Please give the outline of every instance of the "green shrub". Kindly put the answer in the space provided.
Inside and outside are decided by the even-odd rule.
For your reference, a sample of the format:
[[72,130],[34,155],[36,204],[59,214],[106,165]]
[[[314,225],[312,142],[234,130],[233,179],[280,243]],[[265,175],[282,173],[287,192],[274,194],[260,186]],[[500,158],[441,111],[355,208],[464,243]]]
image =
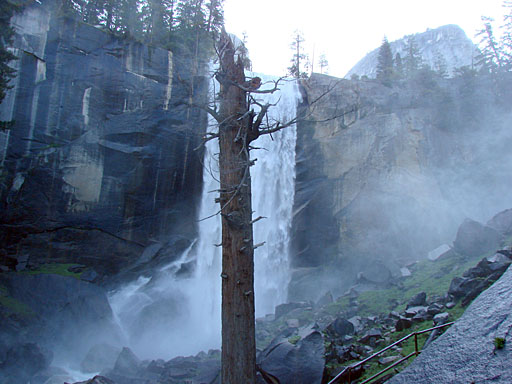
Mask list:
[[506,341],[504,338],[500,337],[496,337],[494,340],[494,344],[496,349],[503,349],[505,345]]

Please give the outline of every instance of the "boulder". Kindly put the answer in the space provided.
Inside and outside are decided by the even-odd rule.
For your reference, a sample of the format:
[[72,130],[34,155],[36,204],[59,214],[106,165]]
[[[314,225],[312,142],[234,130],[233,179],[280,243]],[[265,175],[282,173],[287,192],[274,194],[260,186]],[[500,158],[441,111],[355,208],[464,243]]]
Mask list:
[[121,340],[121,332],[115,321],[104,289],[96,285],[72,277],[53,274],[37,274],[33,275],[18,274],[9,275],[5,282],[10,295],[15,299],[24,304],[35,316],[31,317],[27,326],[27,332],[31,333],[31,338],[37,338],[40,345],[51,350],[65,350],[67,355],[75,352],[83,356],[100,340],[106,340],[117,341]]
[[413,324],[412,320],[409,319],[405,317],[400,317],[397,321],[395,325],[395,328],[397,332],[399,332],[405,329],[409,329],[412,325]]
[[82,361],[80,367],[82,372],[87,373],[101,372],[102,371],[113,368],[119,355],[120,355],[121,349],[108,344],[103,343],[101,344],[97,344],[90,348],[86,355]]
[[451,247],[445,244],[444,244],[429,252],[427,257],[428,257],[429,260],[434,261],[440,258],[446,254],[451,250]]
[[499,271],[502,273],[506,270],[512,261],[506,256],[500,253],[495,253],[494,255],[485,257],[474,267],[470,269],[463,274],[463,277],[476,278],[487,277],[495,272]]
[[138,357],[134,354],[132,350],[126,347],[124,347],[118,356],[115,362],[114,367],[114,371],[125,376],[138,375],[141,362]]
[[447,323],[449,319],[449,313],[445,312],[437,314],[436,314],[433,319],[434,325],[441,325]]
[[427,296],[425,292],[421,292],[417,294],[410,299],[407,305],[407,308],[411,307],[424,306],[426,303],[426,298]]
[[427,313],[432,316],[433,316],[441,312],[443,308],[442,305],[441,305],[437,303],[432,303],[434,304],[429,305],[427,309]]
[[374,346],[376,341],[383,338],[381,329],[373,328],[367,332],[363,337],[359,339],[359,342],[363,344],[367,344],[373,346]]
[[35,343],[19,343],[11,346],[7,351],[0,365],[0,378],[13,380],[7,382],[18,383],[24,383],[30,381],[31,377],[48,368],[52,362],[53,356],[52,352],[43,348],[39,345]]
[[502,249],[497,251],[497,253],[499,253],[507,257],[512,260],[512,246],[507,246]]
[[491,272],[499,271],[504,272],[512,262],[512,260],[508,257],[502,253],[495,253],[494,255],[485,257],[479,264],[485,264],[487,269]]
[[158,377],[157,383],[188,383],[193,384],[210,383],[215,384],[220,383],[220,359],[211,355],[200,357],[177,357],[165,363],[165,369]]
[[497,214],[491,219],[487,222],[487,226],[494,229],[498,232],[503,235],[508,235],[512,234],[512,209],[507,209]]
[[365,270],[358,273],[357,280],[359,284],[369,284],[384,285],[388,283],[392,278],[392,274],[388,267],[381,262],[375,262],[364,266]]
[[449,294],[456,298],[464,297],[469,292],[480,284],[481,280],[474,278],[458,277],[453,278],[448,291]]
[[322,380],[325,362],[324,353],[324,342],[322,334],[318,331],[307,328],[299,332],[301,338],[295,345],[289,342],[287,339],[279,338],[274,339],[266,349],[257,355],[257,362],[264,371],[278,378],[280,384],[320,384]]
[[428,308],[425,306],[413,306],[415,307],[410,307],[405,310],[405,317],[410,318],[412,318],[419,314],[426,314]]
[[478,284],[471,289],[463,298],[461,302],[462,306],[466,306],[473,300],[482,292],[495,282],[495,281],[499,279],[503,273],[500,271],[498,271],[493,273],[484,279],[477,280]]
[[61,384],[65,382],[73,382],[75,379],[65,370],[61,368],[53,366],[51,366],[41,371],[40,371],[31,378],[31,383],[38,384]]
[[401,317],[399,313],[395,311],[391,311],[389,315],[389,318],[397,320],[398,319]]
[[320,308],[324,306],[333,302],[334,301],[332,293],[329,291],[327,291],[317,302],[315,306],[317,307],[315,308]]
[[275,319],[277,319],[286,314],[287,314],[293,310],[298,308],[302,308],[311,307],[310,303],[306,302],[289,302],[291,303],[286,303],[276,306],[275,311]]
[[494,229],[483,225],[473,220],[467,219],[459,227],[454,244],[454,249],[459,253],[465,256],[472,257],[481,255],[489,251],[497,249],[501,241],[501,235]]
[[349,322],[354,326],[354,330],[356,333],[361,331],[363,328],[362,322],[362,318],[361,317],[356,315],[348,319]]
[[94,282],[99,276],[93,269],[89,269],[81,273],[80,278],[82,280],[88,282]]
[[340,338],[347,335],[351,335],[354,334],[355,329],[354,324],[350,321],[343,318],[338,318],[330,324],[326,329],[329,333],[334,335],[335,336]]
[[76,384],[116,384],[115,382],[106,377],[97,375],[98,376],[95,376],[91,379],[84,381],[73,383]]

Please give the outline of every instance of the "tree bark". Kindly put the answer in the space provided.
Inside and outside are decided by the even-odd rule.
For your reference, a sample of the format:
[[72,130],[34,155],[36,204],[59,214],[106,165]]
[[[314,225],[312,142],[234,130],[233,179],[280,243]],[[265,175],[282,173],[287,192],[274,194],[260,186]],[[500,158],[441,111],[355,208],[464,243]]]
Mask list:
[[255,314],[254,297],[254,274],[251,190],[249,155],[247,138],[248,118],[239,119],[247,112],[247,93],[235,85],[245,83],[245,75],[241,59],[235,60],[234,46],[225,32],[221,36],[219,47],[220,51],[220,68],[217,77],[220,83],[219,132],[220,153],[219,157],[220,179],[220,198],[222,221],[222,365],[221,373],[222,384],[254,384],[256,380]]

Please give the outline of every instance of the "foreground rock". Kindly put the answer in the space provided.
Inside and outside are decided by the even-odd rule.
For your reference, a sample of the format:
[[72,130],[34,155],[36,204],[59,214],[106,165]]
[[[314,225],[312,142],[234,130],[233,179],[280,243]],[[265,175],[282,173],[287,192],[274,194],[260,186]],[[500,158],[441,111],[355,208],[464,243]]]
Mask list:
[[21,383],[28,382],[35,374],[48,368],[53,358],[53,354],[49,351],[42,348],[37,344],[33,343],[26,343],[24,344],[18,344],[14,345],[4,352],[2,350],[2,356],[0,356],[0,378],[2,383]]
[[[68,357],[74,354],[83,355],[99,340],[108,340],[120,342],[121,332],[115,323],[105,290],[98,286],[70,277],[51,274],[41,274],[33,275],[13,274],[2,279],[11,300],[15,300],[19,307],[27,313],[22,331],[24,341],[37,340],[42,347],[61,353]],[[7,341],[16,335],[4,334],[5,330],[0,329],[0,336],[5,337]]]
[[[510,362],[512,355],[512,349],[507,339],[512,328],[512,314],[509,310],[512,306],[512,270],[508,270],[494,285],[480,295],[469,307],[464,314],[454,325],[419,356],[409,367],[389,381],[390,384],[407,383],[477,383],[482,382],[509,383],[512,376],[512,366]],[[498,337],[505,338],[506,342],[503,349],[495,349],[494,340]]]
[[[177,357],[167,362],[163,360],[141,361],[130,349],[125,347],[119,354],[115,362],[113,369],[103,371],[101,375],[111,380],[116,384],[200,384],[204,383],[213,384],[220,384],[220,351],[216,350],[211,350],[207,353],[201,352],[195,356],[183,357]],[[102,382],[91,381],[91,384],[104,384]],[[90,384],[87,380],[85,383]]]
[[74,383],[77,384],[115,384],[113,381],[105,377],[101,376],[96,376],[93,378],[85,381]]
[[321,383],[325,364],[324,349],[324,340],[321,333],[310,328],[300,330],[297,335],[293,332],[279,336],[263,351],[258,356],[258,364],[264,371],[278,379],[280,384],[312,384]]

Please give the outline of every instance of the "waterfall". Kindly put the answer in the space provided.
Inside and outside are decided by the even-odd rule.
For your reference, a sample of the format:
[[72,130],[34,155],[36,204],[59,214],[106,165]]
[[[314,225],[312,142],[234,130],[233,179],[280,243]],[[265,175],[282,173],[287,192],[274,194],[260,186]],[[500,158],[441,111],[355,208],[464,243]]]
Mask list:
[[[214,201],[219,193],[211,192],[219,189],[217,160],[219,151],[217,139],[206,143],[204,162],[203,189],[199,217],[199,238],[181,257],[161,270],[151,278],[142,278],[111,294],[110,301],[117,320],[124,331],[129,345],[142,358],[168,358],[178,355],[187,355],[214,348],[219,348],[221,339],[221,249],[213,244],[221,243],[221,227],[220,216],[215,214],[220,208]],[[252,151],[252,158],[257,159],[256,165],[251,168],[252,190],[254,217],[262,216],[266,218],[254,223],[254,242],[266,244],[255,250],[255,300],[257,317],[273,312],[276,305],[285,302],[289,280],[289,236],[291,228],[295,173],[295,151],[296,131],[293,125],[279,132],[259,138],[253,145],[263,149]],[[268,121],[288,121],[296,117],[296,108],[299,96],[298,87],[295,81],[289,81],[282,84],[279,91],[274,94],[257,95],[261,101],[278,104],[268,110]],[[178,279],[174,274],[181,264],[196,261],[195,275],[187,279]],[[263,79],[264,83],[278,78],[255,74]],[[216,123],[210,119],[210,131]],[[262,89],[272,87],[263,85]]]
[[[256,217],[261,216],[267,218],[254,224],[254,238],[255,244],[265,242],[265,246],[255,249],[255,294],[256,316],[262,316],[269,313],[273,313],[275,306],[286,301],[288,283],[290,279],[289,272],[289,247],[295,184],[295,159],[296,127],[293,125],[272,135],[261,136],[253,145],[264,149],[253,151],[252,157],[257,158],[256,165],[251,168],[253,208]],[[282,84],[280,92],[265,96],[265,101],[278,106],[269,109],[268,116],[270,121],[277,121],[286,122],[296,117],[296,109],[299,95],[297,83],[293,81]],[[258,75],[264,81],[277,80],[264,75]]]

